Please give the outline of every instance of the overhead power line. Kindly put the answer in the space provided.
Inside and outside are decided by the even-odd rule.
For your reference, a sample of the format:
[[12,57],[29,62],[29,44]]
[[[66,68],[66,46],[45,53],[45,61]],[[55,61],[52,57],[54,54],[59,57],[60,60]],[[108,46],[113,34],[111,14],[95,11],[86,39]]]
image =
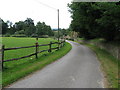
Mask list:
[[57,11],[58,13],[58,43],[59,41],[59,9],[57,9],[46,4],[37,0],[35,0],[36,2],[47,7]]
[[47,7],[52,9],[57,10],[57,9],[46,4],[37,0],[33,0],[40,4]]

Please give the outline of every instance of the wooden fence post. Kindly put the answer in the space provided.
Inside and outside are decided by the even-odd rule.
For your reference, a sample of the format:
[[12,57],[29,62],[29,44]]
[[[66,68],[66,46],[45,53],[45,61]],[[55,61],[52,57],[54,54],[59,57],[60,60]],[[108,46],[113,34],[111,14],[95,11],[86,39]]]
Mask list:
[[49,48],[49,52],[52,52],[51,46],[52,48],[52,42],[50,40]]
[[3,63],[4,59],[4,51],[5,45],[2,45],[2,53],[1,51],[2,56],[1,65],[2,63],[2,67],[3,69],[3,65],[4,61]]
[[35,54],[37,60],[38,56],[38,54],[37,56],[38,52],[38,43],[39,42],[35,43],[36,47],[35,52],[36,50]]

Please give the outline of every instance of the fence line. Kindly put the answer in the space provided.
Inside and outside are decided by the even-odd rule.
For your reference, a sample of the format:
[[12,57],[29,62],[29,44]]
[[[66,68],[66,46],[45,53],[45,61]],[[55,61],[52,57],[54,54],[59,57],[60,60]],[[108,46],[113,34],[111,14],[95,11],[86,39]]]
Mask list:
[[37,47],[35,46],[28,46],[24,47],[20,47],[10,48],[4,48],[4,50],[12,50],[25,48]]
[[[5,48],[5,45],[2,45],[2,49],[0,50],[2,53],[2,61],[1,59],[2,69],[3,67],[4,62],[12,61],[17,60],[19,60],[25,58],[30,57],[35,55],[36,60],[38,57],[38,53],[41,53],[46,51],[51,52],[53,52],[51,51],[57,49],[58,51],[60,47],[61,48],[63,45],[64,47],[65,39],[64,41],[58,42],[51,42],[48,44],[43,44],[39,45],[37,41],[37,44],[36,42],[34,46],[29,46],[21,47],[9,48]],[[15,58],[7,60],[4,60],[4,52],[9,50],[13,50],[27,48],[33,48],[31,47],[35,47],[35,53],[25,56],[19,57],[20,58]],[[40,46],[49,46],[49,49],[46,50],[38,51],[38,47],[42,47]],[[58,47],[56,47],[52,48],[52,44],[58,44]]]

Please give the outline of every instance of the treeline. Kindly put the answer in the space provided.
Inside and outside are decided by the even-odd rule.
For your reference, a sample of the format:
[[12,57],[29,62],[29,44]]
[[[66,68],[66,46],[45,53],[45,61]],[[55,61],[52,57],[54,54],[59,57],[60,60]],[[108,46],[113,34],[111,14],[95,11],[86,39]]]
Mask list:
[[68,4],[68,7],[71,9],[69,10],[72,15],[73,16],[71,16],[73,20],[72,21],[70,27],[73,31],[79,32],[79,36],[82,37],[84,37],[86,39],[103,38],[107,41],[111,41],[114,40],[119,41],[120,39],[120,2],[86,2],[88,3],[82,2],[73,2],[70,4]]
[[2,35],[5,36],[10,36],[23,37],[27,37],[25,36],[30,37],[42,37],[53,36],[54,34],[50,26],[47,25],[43,22],[38,22],[35,26],[34,22],[35,21],[30,18],[28,18],[24,21],[15,22],[15,24],[14,24],[11,22],[10,21],[4,22],[2,19],[0,20],[2,24]]

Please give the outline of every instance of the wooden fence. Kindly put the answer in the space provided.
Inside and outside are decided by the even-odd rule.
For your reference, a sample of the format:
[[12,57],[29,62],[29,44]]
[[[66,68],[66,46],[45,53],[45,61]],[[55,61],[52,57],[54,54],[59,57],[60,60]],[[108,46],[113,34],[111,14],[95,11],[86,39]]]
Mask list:
[[[9,48],[5,48],[5,45],[2,45],[2,49],[0,50],[2,55],[2,61],[1,59],[2,69],[3,67],[4,62],[12,61],[17,60],[19,60],[25,58],[30,57],[35,55],[36,60],[38,57],[38,53],[41,53],[46,51],[51,52],[53,52],[51,51],[56,49],[59,50],[63,45],[64,47],[65,39],[64,41],[58,42],[51,42],[48,44],[43,44],[39,45],[37,41],[37,44],[36,42],[34,46],[29,46],[21,47]],[[27,48],[33,48],[31,47],[35,47],[35,53],[25,56],[17,58],[10,59],[8,60],[4,60],[4,52],[8,50],[13,50]],[[49,46],[49,49],[40,51],[38,51],[38,47],[42,47],[40,46]],[[58,44],[58,46],[53,48],[52,49],[52,44]]]

